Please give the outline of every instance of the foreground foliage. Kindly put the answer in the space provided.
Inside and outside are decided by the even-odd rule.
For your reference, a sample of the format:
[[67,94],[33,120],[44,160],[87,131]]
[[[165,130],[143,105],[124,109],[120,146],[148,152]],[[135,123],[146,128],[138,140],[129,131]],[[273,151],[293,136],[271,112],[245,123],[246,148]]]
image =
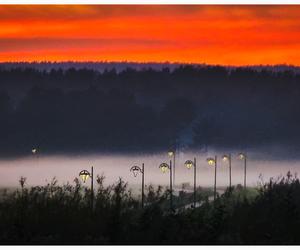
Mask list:
[[298,229],[300,225],[300,184],[298,178],[288,173],[287,177],[283,177],[276,180],[271,179],[268,183],[261,183],[256,190],[244,190],[238,187],[228,190],[213,203],[209,201],[208,196],[199,194],[200,206],[195,209],[179,207],[180,203],[175,201],[175,210],[171,213],[168,206],[168,192],[159,187],[155,189],[151,186],[147,186],[146,199],[146,205],[143,210],[140,204],[132,195],[126,184],[120,179],[114,185],[104,186],[104,176],[97,177],[97,186],[95,190],[94,207],[92,212],[90,200],[91,194],[89,189],[82,187],[77,178],[74,185],[59,186],[54,178],[47,186],[42,186],[26,188],[25,178],[20,179],[21,189],[11,193],[7,193],[2,196],[0,202],[0,244],[275,244],[300,244],[300,233]]

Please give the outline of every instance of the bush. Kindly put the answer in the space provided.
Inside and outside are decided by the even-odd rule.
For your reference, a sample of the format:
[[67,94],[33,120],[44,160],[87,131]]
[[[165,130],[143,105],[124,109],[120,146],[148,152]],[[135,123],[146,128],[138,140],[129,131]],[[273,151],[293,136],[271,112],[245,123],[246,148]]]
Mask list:
[[[91,190],[82,186],[77,178],[73,184],[57,185],[57,180],[53,179],[47,186],[26,187],[26,178],[22,177],[20,181],[21,188],[13,192],[4,192],[0,202],[0,244],[299,244],[300,208],[300,184],[298,178],[288,173],[286,177],[271,180],[267,183],[261,183],[259,187],[245,190],[234,187],[229,189],[214,202],[209,202],[206,195],[200,194],[202,205],[194,209],[180,207],[184,203],[174,196],[175,200],[174,212],[169,209],[169,191],[159,186],[156,190],[152,185],[146,187],[145,207],[142,209],[140,202],[134,199],[128,186],[121,178],[112,185],[104,186],[105,176],[97,176],[97,185],[94,192],[94,202],[91,203]],[[190,203],[189,197],[182,192],[183,199]],[[204,194],[211,193],[206,190]]]

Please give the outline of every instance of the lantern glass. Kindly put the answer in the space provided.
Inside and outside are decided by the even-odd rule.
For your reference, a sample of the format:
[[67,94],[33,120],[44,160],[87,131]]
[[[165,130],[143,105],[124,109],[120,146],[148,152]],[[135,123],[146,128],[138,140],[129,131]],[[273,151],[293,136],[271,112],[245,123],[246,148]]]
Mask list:
[[84,183],[87,181],[90,176],[90,173],[86,170],[84,170],[80,172],[79,175],[81,179],[82,179]]
[[208,158],[207,160],[208,164],[212,166],[215,165],[215,160],[212,158]]
[[139,172],[141,172],[143,171],[139,168],[141,167],[135,166],[134,166],[130,169],[131,173],[132,171],[135,178],[137,176]]
[[170,167],[169,166],[167,163],[162,163],[159,167],[162,172],[165,173],[167,172]]
[[186,168],[191,169],[193,166],[194,165],[192,161],[191,160],[187,160],[185,163]]
[[225,162],[229,160],[229,156],[228,155],[224,155],[222,158],[224,162],[225,160]]
[[134,170],[133,173],[133,174],[135,178],[138,174],[138,170]]
[[242,153],[241,152],[238,156],[240,160],[243,160],[245,157],[246,156]]
[[161,170],[164,174],[165,173],[167,172],[167,168],[166,167],[162,167]]
[[174,152],[170,150],[169,152],[168,150],[168,156],[171,157],[174,155]]

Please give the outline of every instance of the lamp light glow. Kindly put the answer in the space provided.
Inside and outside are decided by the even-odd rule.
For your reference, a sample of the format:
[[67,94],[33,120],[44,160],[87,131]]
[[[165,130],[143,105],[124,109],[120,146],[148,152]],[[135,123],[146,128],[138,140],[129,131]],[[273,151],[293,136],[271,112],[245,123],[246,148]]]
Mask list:
[[165,173],[169,170],[167,169],[170,169],[170,166],[166,163],[162,163],[162,165],[161,163],[159,167],[162,172]]
[[174,155],[174,152],[171,150],[168,151],[168,156],[171,157]]
[[139,172],[143,173],[142,172],[141,168],[137,166],[134,166],[130,169],[131,173],[132,171],[135,178],[138,174]]
[[79,175],[81,179],[82,179],[84,183],[88,180],[89,177],[91,177],[91,175],[87,170],[83,170],[81,171],[80,171]]
[[207,163],[212,166],[215,165],[215,160],[212,158],[207,158]]
[[241,160],[245,159],[246,156],[244,155],[246,154],[240,153],[239,152],[238,158]]
[[222,160],[225,162],[229,160],[229,156],[227,155],[223,155]]
[[186,168],[191,169],[192,168],[194,164],[191,160],[187,160],[185,163]]

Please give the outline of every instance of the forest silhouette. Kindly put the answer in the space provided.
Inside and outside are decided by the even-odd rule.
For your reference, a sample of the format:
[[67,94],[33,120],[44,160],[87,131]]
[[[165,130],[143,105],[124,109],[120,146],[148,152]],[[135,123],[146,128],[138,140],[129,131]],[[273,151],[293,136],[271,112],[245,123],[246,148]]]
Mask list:
[[[191,149],[201,148],[207,145],[215,147],[254,147],[258,145],[276,145],[300,146],[300,115],[300,74],[292,71],[278,71],[237,68],[230,69],[219,66],[205,66],[182,65],[174,69],[164,68],[160,70],[148,68],[138,70],[131,67],[121,71],[113,69],[101,71],[84,68],[55,69],[41,70],[30,67],[0,68],[0,151],[2,156],[12,156],[28,154],[32,147],[39,147],[45,153],[121,152],[152,151],[164,150],[175,143],[184,144]],[[190,138],[189,143],[184,142],[186,137]]]

